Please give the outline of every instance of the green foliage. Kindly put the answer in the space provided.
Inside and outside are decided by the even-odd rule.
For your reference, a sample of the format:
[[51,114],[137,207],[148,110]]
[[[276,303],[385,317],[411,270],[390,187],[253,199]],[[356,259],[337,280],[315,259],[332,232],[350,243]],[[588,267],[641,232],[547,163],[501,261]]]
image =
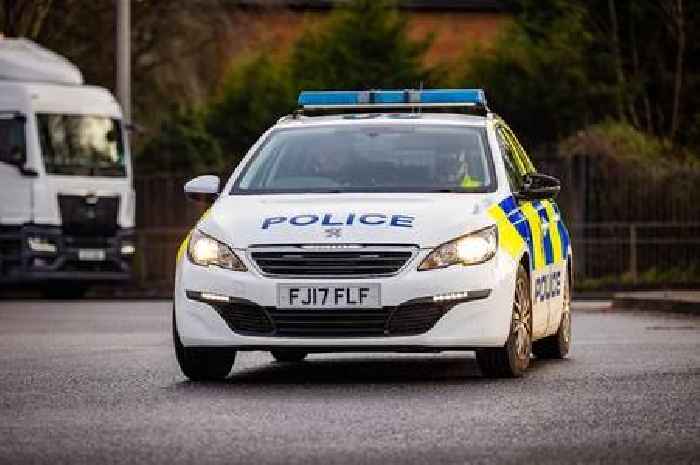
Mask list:
[[393,6],[392,2],[381,0],[357,0],[334,12],[326,24],[317,29],[307,29],[294,46],[291,58],[292,75],[298,89],[336,89],[417,88],[423,83],[430,84],[430,72],[424,68],[423,57],[431,43],[432,37],[417,41],[410,40],[407,34],[407,21]]
[[666,169],[691,168],[700,169],[700,158],[688,149],[673,146],[668,139],[660,138],[641,131],[628,123],[610,119],[591,125],[559,143],[559,152],[565,156],[583,156],[596,157],[625,164],[633,164],[640,167],[653,167],[656,172]]
[[211,103],[206,119],[207,128],[215,138],[219,140],[225,153],[231,157],[231,162],[236,163],[267,127],[272,125],[281,116],[287,114],[294,108],[296,97],[287,67],[283,63],[273,62],[268,56],[261,54],[238,65],[225,77],[220,93]]
[[158,135],[147,142],[143,149],[135,159],[135,167],[139,173],[161,174],[166,173],[185,173],[194,175],[218,172],[224,168],[224,158],[218,142],[206,131],[201,113],[194,110],[182,110],[174,109],[170,113],[171,117],[162,121]]
[[545,15],[546,9],[526,8],[519,19],[501,37],[491,51],[477,50],[470,54],[471,58],[460,84],[465,87],[480,87],[486,89],[491,106],[503,116],[530,145],[552,142],[582,126],[589,113],[590,86],[587,80],[586,54],[592,36],[584,27],[585,10],[575,5],[559,2],[549,2],[556,5],[557,14]]
[[238,63],[224,78],[219,94],[211,103],[207,117],[207,129],[220,141],[225,154],[239,160],[265,129],[269,127],[280,117],[294,110],[298,93],[301,89],[342,89],[403,88],[416,87],[429,81],[430,73],[421,63],[431,40],[414,41],[408,38],[405,20],[388,1],[358,0],[336,11],[320,27],[306,30],[292,48],[291,56],[286,60],[274,61],[264,52]]

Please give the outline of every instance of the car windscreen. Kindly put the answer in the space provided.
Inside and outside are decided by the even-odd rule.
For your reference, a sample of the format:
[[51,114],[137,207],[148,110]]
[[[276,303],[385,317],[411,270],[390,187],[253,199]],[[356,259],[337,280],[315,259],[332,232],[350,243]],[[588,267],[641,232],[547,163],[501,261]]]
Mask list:
[[71,115],[40,113],[36,115],[42,154],[46,171],[50,174],[92,176],[125,177],[126,173],[125,153],[121,127],[118,120],[108,117],[85,115]]
[[330,192],[492,192],[496,186],[485,127],[422,125],[402,125],[325,126],[274,130],[245,166],[233,186],[231,194]]

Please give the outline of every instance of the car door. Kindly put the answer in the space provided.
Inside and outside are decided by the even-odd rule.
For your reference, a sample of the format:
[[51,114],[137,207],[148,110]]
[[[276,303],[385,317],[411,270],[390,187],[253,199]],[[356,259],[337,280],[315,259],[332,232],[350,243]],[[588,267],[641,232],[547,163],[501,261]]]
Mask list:
[[[544,299],[539,298],[536,292],[537,283],[536,278],[544,271],[545,255],[543,244],[542,222],[538,212],[532,202],[519,200],[517,204],[521,223],[525,223],[527,244],[530,252],[530,266],[531,296],[533,311],[533,320],[532,325],[534,338],[543,336],[547,329],[549,314],[548,302]],[[497,138],[510,185],[511,191],[515,193],[519,192],[523,185],[525,176],[528,172],[527,166],[518,154],[513,141],[508,135],[504,125],[497,125],[496,130]]]
[[[535,267],[534,278],[533,297],[546,304],[548,317],[546,334],[556,331],[558,326],[563,302],[562,286],[566,270],[566,255],[567,251],[563,249],[560,226],[561,220],[558,207],[553,199],[542,199],[532,201],[522,202],[522,207],[526,215],[532,217],[531,224],[539,218],[542,255],[542,260],[538,263],[541,267]],[[510,142],[526,173],[535,173],[536,169],[534,165],[512,131],[508,127],[503,126],[504,135]]]

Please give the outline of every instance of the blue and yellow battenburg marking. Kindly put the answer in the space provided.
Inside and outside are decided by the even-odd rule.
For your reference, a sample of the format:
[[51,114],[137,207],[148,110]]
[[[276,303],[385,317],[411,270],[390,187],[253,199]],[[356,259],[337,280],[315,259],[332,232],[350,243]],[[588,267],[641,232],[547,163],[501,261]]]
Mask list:
[[560,218],[559,210],[554,202],[548,200],[525,202],[519,206],[514,197],[510,196],[491,206],[487,211],[496,222],[499,233],[499,243],[514,259],[518,259],[524,246],[528,247],[532,270],[538,270],[549,264],[557,263],[565,258],[569,245],[569,239],[568,232]]

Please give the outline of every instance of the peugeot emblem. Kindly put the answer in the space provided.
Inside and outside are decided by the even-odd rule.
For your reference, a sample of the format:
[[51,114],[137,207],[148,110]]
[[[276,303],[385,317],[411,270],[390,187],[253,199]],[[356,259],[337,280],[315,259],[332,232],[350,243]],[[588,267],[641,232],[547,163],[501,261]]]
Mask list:
[[326,239],[327,238],[340,238],[342,233],[342,229],[340,228],[329,228],[324,230]]

